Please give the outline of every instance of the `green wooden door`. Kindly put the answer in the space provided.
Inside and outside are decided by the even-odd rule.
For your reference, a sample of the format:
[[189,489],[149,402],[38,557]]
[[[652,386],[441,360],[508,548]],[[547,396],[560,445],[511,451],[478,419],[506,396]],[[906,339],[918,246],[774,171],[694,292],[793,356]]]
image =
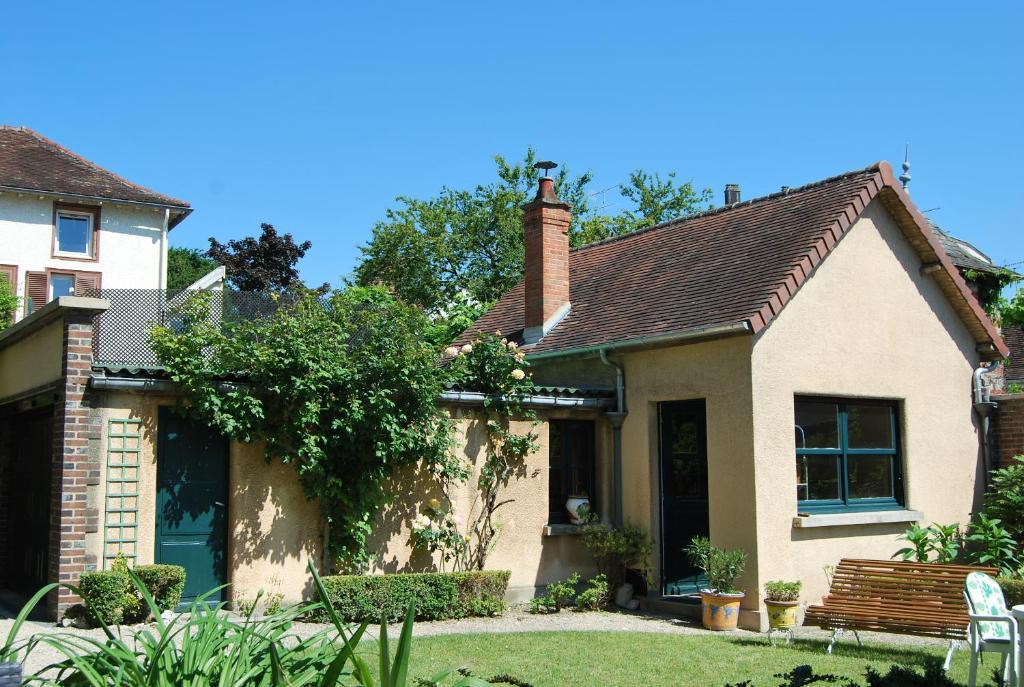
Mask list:
[[[158,563],[180,565],[186,569],[186,582],[182,602],[184,608],[198,596],[226,583],[227,473],[228,441],[211,429],[180,417],[168,408],[161,408],[159,412],[156,559]],[[225,593],[221,592],[208,598],[211,603],[222,601]]]
[[698,572],[689,562],[683,550],[695,536],[709,536],[708,474],[705,400],[659,403],[662,510],[662,566],[663,594],[668,596],[694,594],[705,581],[698,578]]

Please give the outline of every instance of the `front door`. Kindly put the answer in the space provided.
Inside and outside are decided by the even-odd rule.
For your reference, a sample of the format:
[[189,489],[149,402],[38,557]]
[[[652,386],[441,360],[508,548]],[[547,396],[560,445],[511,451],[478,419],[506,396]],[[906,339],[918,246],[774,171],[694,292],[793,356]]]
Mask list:
[[701,583],[697,576],[698,572],[689,562],[683,550],[695,536],[709,536],[708,475],[705,400],[667,402],[659,404],[662,511],[662,593],[667,596],[692,594],[699,590]]
[[9,523],[6,557],[7,563],[6,583],[14,590],[27,595],[34,594],[49,581],[49,562],[53,443],[52,421],[53,409],[48,408],[41,412],[14,418],[11,436],[11,451],[8,476],[9,482],[0,491],[6,493]]
[[[181,417],[164,406],[159,411],[156,563],[180,565],[186,569],[185,589],[181,606],[186,607],[200,595],[226,583],[227,471],[228,441],[212,429]],[[208,598],[211,603],[222,601],[225,594],[223,590]]]

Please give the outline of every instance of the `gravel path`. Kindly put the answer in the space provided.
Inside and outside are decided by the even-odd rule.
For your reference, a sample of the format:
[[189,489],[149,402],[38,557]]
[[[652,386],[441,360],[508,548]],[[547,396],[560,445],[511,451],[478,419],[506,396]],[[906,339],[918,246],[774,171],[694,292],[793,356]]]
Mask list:
[[[622,611],[591,613],[567,611],[551,615],[533,615],[526,612],[524,607],[515,607],[500,617],[426,622],[418,622],[414,627],[414,636],[428,636],[490,633],[590,631],[653,633],[688,635],[707,635],[718,634],[703,629],[697,621],[658,614]],[[863,641],[885,645],[916,646],[943,648],[944,644],[938,641],[905,636],[874,633],[861,633]],[[86,630],[58,628],[51,623],[33,622],[23,626],[19,639],[40,633],[68,632],[80,637],[103,638],[102,630]],[[64,657],[53,649],[42,644],[33,651],[26,666],[26,673],[34,672]],[[816,628],[800,627],[795,630],[796,639],[828,640],[830,634]],[[307,637],[326,628],[322,624],[296,623],[293,631],[301,637]],[[0,618],[0,644],[4,641],[13,621]],[[751,631],[738,630],[728,636],[747,639],[765,636]],[[124,627],[125,637],[131,631],[132,627]],[[842,642],[855,642],[852,636]]]

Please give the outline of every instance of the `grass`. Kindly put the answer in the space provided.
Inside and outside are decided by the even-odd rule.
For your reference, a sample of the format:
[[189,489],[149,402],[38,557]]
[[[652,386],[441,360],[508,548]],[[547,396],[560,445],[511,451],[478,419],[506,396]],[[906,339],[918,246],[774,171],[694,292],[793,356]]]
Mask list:
[[[772,676],[803,664],[812,665],[816,672],[827,672],[863,680],[865,667],[871,664],[885,672],[892,663],[921,666],[926,656],[944,656],[942,648],[869,645],[858,648],[851,637],[838,646],[833,656],[825,655],[822,641],[802,640],[790,646],[769,646],[766,640],[720,636],[687,636],[617,632],[550,632],[417,637],[413,645],[410,676],[426,676],[446,667],[463,666],[484,678],[507,673],[538,687],[561,687],[577,685],[668,687],[721,687],[727,683],[750,679],[756,687],[775,687],[781,682]],[[968,652],[963,650],[956,652],[950,675],[966,685]],[[979,674],[979,685],[988,685],[998,657],[989,656]]]

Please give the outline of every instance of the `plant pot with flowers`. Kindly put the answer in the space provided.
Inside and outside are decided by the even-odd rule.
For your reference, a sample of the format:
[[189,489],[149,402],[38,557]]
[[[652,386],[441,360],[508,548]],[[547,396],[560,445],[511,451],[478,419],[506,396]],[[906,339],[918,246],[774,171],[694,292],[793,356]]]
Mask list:
[[727,550],[713,546],[707,537],[695,537],[685,549],[692,564],[703,572],[709,582],[709,588],[701,590],[702,610],[702,621],[705,628],[720,631],[729,631],[737,628],[741,602],[746,594],[737,588],[736,582],[745,569],[748,554],[741,550]]
[[799,596],[802,582],[770,581],[765,584],[765,603],[767,610],[770,629],[788,631],[796,625],[797,619],[797,610],[799,606]]

